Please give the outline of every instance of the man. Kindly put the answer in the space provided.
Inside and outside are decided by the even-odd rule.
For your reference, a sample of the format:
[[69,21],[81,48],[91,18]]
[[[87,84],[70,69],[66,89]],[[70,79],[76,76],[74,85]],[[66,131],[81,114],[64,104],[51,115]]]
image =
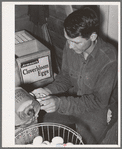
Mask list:
[[[98,35],[99,25],[99,21],[97,16],[95,12],[89,8],[83,8],[85,9],[75,11],[66,18],[64,22],[64,35],[67,40],[66,44],[63,51],[62,67],[60,73],[56,76],[55,81],[44,88],[35,89],[32,93],[35,94],[36,98],[40,98],[42,94],[48,95],[51,94],[57,94],[57,96],[49,96],[48,98],[44,98],[40,99],[41,109],[46,111],[48,116],[48,113],[52,113],[52,115],[58,112],[59,116],[64,115],[76,124],[76,128],[83,138],[84,143],[91,144],[95,144],[100,142],[101,138],[105,131],[111,119],[111,113],[109,117],[109,122],[107,119],[107,113],[111,103],[117,103],[113,90],[115,89],[117,82],[117,52],[115,48],[111,45],[103,41]],[[67,94],[60,94],[65,93]]]

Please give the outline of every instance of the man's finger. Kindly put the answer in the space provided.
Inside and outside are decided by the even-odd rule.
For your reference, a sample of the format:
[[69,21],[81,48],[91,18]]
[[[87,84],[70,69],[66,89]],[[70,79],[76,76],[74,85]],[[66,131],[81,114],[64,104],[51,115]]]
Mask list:
[[54,108],[56,106],[49,104],[47,105],[45,105],[41,106],[41,110],[49,110]]
[[55,110],[55,106],[50,108],[44,109],[42,110],[44,110],[48,113],[56,111]]
[[41,103],[42,102],[48,100],[46,99],[50,99],[50,96],[48,96],[44,97],[40,98],[40,97],[36,99],[37,101]]
[[40,104],[47,105],[51,103],[51,102],[52,101],[48,100],[41,99],[40,102]]
[[45,112],[50,113],[55,112],[55,109],[50,109],[52,110],[48,110]]

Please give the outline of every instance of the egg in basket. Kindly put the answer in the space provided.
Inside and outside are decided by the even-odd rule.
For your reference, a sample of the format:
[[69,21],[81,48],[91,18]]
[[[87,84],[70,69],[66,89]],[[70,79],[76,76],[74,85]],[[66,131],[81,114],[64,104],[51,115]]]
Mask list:
[[[21,87],[16,87],[15,92],[15,130],[19,130],[17,131],[15,131],[15,144],[20,145],[47,146],[63,146],[61,147],[76,145],[81,145],[83,144],[82,139],[82,137],[75,131],[67,126],[61,124],[55,123],[37,123],[36,119],[37,119],[39,111],[40,111],[40,105],[38,101]],[[36,121],[36,124],[33,123]],[[22,129],[17,129],[20,128]]]
[[39,123],[30,126],[24,129],[19,132],[18,133],[15,137],[15,144],[22,145],[38,146],[39,147],[43,146],[47,147],[45,146],[63,147],[77,145],[83,145],[82,137],[75,131],[67,126],[61,124],[55,123]]

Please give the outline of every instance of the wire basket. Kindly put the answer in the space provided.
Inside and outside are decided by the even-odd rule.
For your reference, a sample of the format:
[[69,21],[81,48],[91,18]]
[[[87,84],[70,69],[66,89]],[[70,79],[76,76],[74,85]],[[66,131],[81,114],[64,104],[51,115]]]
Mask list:
[[47,141],[51,142],[52,138],[56,137],[54,136],[59,136],[63,138],[65,144],[66,143],[70,142],[73,143],[75,145],[81,145],[83,144],[82,137],[77,132],[70,128],[64,125],[56,123],[40,123],[32,125],[31,126],[24,129],[19,132],[15,137],[15,144],[23,145],[26,144],[32,144],[34,138],[38,136],[42,136],[43,140],[43,141]]

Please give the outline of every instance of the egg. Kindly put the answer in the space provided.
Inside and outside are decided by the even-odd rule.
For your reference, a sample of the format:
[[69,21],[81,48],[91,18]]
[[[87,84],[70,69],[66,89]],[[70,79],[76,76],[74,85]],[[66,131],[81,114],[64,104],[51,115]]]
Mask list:
[[62,137],[57,136],[53,138],[52,141],[53,144],[63,144],[64,141]]
[[56,147],[56,144],[55,144],[51,142],[50,145],[52,147]]
[[56,147],[64,147],[64,144],[60,143],[56,144]]
[[48,146],[47,145],[43,143],[39,145],[41,146],[42,147]]
[[48,141],[44,141],[43,144],[49,145],[51,143]]
[[43,142],[43,138],[40,136],[36,136],[38,137],[35,137],[33,141],[33,145],[39,145]]
[[66,146],[73,146],[74,144],[70,142],[66,143]]

